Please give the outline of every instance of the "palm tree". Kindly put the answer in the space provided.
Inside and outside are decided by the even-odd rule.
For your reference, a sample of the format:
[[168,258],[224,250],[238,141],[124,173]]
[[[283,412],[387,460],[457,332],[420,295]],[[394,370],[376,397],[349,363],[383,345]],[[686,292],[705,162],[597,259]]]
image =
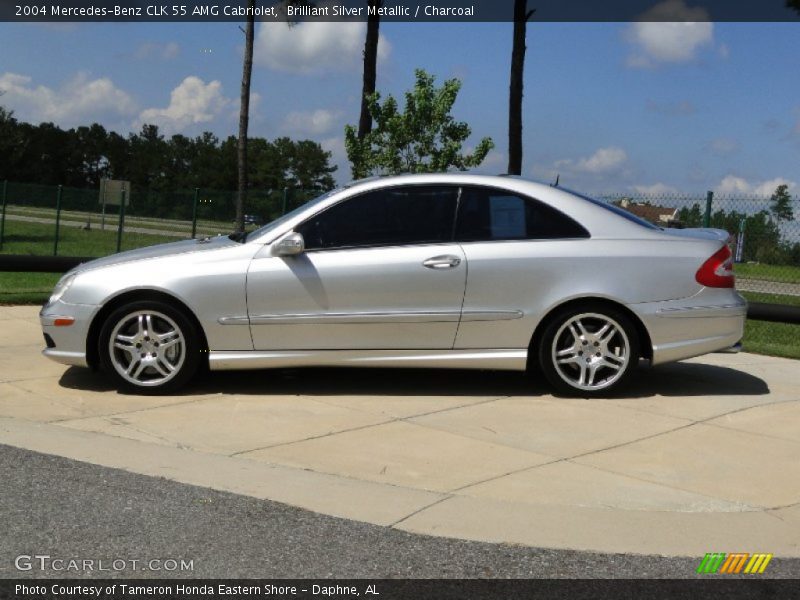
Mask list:
[[241,87],[241,97],[238,142],[237,148],[238,154],[238,190],[236,202],[236,219],[235,228],[237,232],[244,232],[244,206],[247,194],[248,180],[247,149],[251,80],[253,61],[255,0],[249,0],[248,5],[249,9],[245,33],[246,40],[243,64],[243,73]]
[[527,0],[514,0],[514,17],[513,42],[510,75],[509,113],[509,145],[508,174],[515,175],[521,175],[522,159],[522,108],[524,64],[526,49],[526,30],[527,22],[535,12],[535,9],[527,10]]
[[357,135],[358,139],[362,139],[372,131],[372,118],[368,108],[367,97],[375,92],[380,18],[376,10],[382,6],[382,0],[368,0],[368,13],[366,39],[363,54],[363,79],[360,115]]

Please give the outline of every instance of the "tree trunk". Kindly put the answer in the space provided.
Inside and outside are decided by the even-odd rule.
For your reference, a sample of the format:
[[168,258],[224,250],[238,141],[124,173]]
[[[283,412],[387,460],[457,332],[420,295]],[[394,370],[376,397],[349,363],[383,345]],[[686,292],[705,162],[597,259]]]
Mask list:
[[254,27],[254,14],[255,0],[249,0],[250,14],[247,19],[245,35],[246,39],[243,66],[238,143],[238,191],[236,205],[236,220],[235,227],[237,232],[244,232],[244,208],[247,196],[248,178],[247,144],[248,134],[251,78],[253,61]]
[[513,42],[510,75],[509,106],[509,123],[508,127],[509,143],[508,174],[515,175],[521,175],[522,161],[522,109],[524,64],[526,49],[526,29],[527,21],[532,15],[534,11],[527,11],[527,0],[514,0],[514,17]]
[[[380,19],[378,14],[368,15],[366,38],[363,55],[363,80],[361,102],[361,109],[357,136],[360,141],[372,130],[372,118],[368,109],[367,96],[374,93],[376,85],[377,55],[378,50],[379,30]],[[374,9],[380,8],[383,0],[368,0],[368,7]]]

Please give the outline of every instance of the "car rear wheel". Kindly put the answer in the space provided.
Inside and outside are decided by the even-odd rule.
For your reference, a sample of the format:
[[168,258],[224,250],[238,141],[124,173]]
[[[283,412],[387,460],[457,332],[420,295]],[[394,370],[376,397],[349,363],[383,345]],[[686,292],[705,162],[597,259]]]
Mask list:
[[121,389],[142,394],[153,394],[170,393],[185,385],[197,371],[200,364],[200,339],[193,323],[182,312],[163,302],[151,301],[140,301],[127,304],[114,311],[108,318],[102,327],[99,339],[99,354],[104,370],[109,373]]
[[543,333],[539,347],[539,364],[543,373],[551,384],[563,395],[589,397],[606,395],[617,390],[626,382],[639,360],[639,343],[635,328],[628,317],[620,311],[601,305],[586,305],[564,310],[550,320]]

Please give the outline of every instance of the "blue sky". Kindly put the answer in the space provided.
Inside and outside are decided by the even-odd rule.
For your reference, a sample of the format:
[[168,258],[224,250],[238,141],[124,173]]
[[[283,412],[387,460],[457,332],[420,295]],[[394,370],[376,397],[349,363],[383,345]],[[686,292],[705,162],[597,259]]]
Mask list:
[[[771,193],[777,184],[800,182],[800,25],[773,23],[593,23],[583,24],[535,23],[529,25],[524,98],[524,175],[550,180],[558,172],[564,185],[590,193],[663,192]],[[122,133],[139,129],[144,121],[159,124],[165,133],[197,134],[207,129],[222,137],[236,133],[243,36],[235,23],[146,23],[1,24],[4,51],[0,56],[0,102],[26,122],[52,121],[66,128],[95,121]],[[256,64],[253,75],[254,111],[250,134],[272,138],[280,135],[314,139],[333,152],[340,182],[350,177],[343,145],[343,126],[358,119],[364,23],[313,23],[288,28],[279,22],[257,25]],[[500,174],[507,162],[507,109],[511,24],[467,24],[383,23],[381,29],[378,87],[381,92],[400,95],[413,84],[413,69],[421,66],[442,79],[458,76],[464,84],[453,114],[472,125],[474,143],[482,136],[491,136],[497,144],[480,171]]]

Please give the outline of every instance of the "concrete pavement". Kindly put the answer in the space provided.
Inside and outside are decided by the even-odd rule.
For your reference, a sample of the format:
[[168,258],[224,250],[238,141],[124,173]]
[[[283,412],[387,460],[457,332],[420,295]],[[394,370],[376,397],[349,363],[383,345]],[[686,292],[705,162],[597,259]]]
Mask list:
[[518,374],[485,372],[354,370],[285,370],[211,374],[178,397],[140,397],[117,394],[99,374],[54,364],[39,355],[42,345],[35,307],[0,307],[0,443],[110,467],[280,502],[326,514],[413,532],[483,541],[591,551],[696,556],[712,551],[770,552],[783,557],[800,557],[800,364],[796,361],[755,355],[711,355],[651,370],[641,369],[624,397],[590,401],[555,398],[542,386]]

